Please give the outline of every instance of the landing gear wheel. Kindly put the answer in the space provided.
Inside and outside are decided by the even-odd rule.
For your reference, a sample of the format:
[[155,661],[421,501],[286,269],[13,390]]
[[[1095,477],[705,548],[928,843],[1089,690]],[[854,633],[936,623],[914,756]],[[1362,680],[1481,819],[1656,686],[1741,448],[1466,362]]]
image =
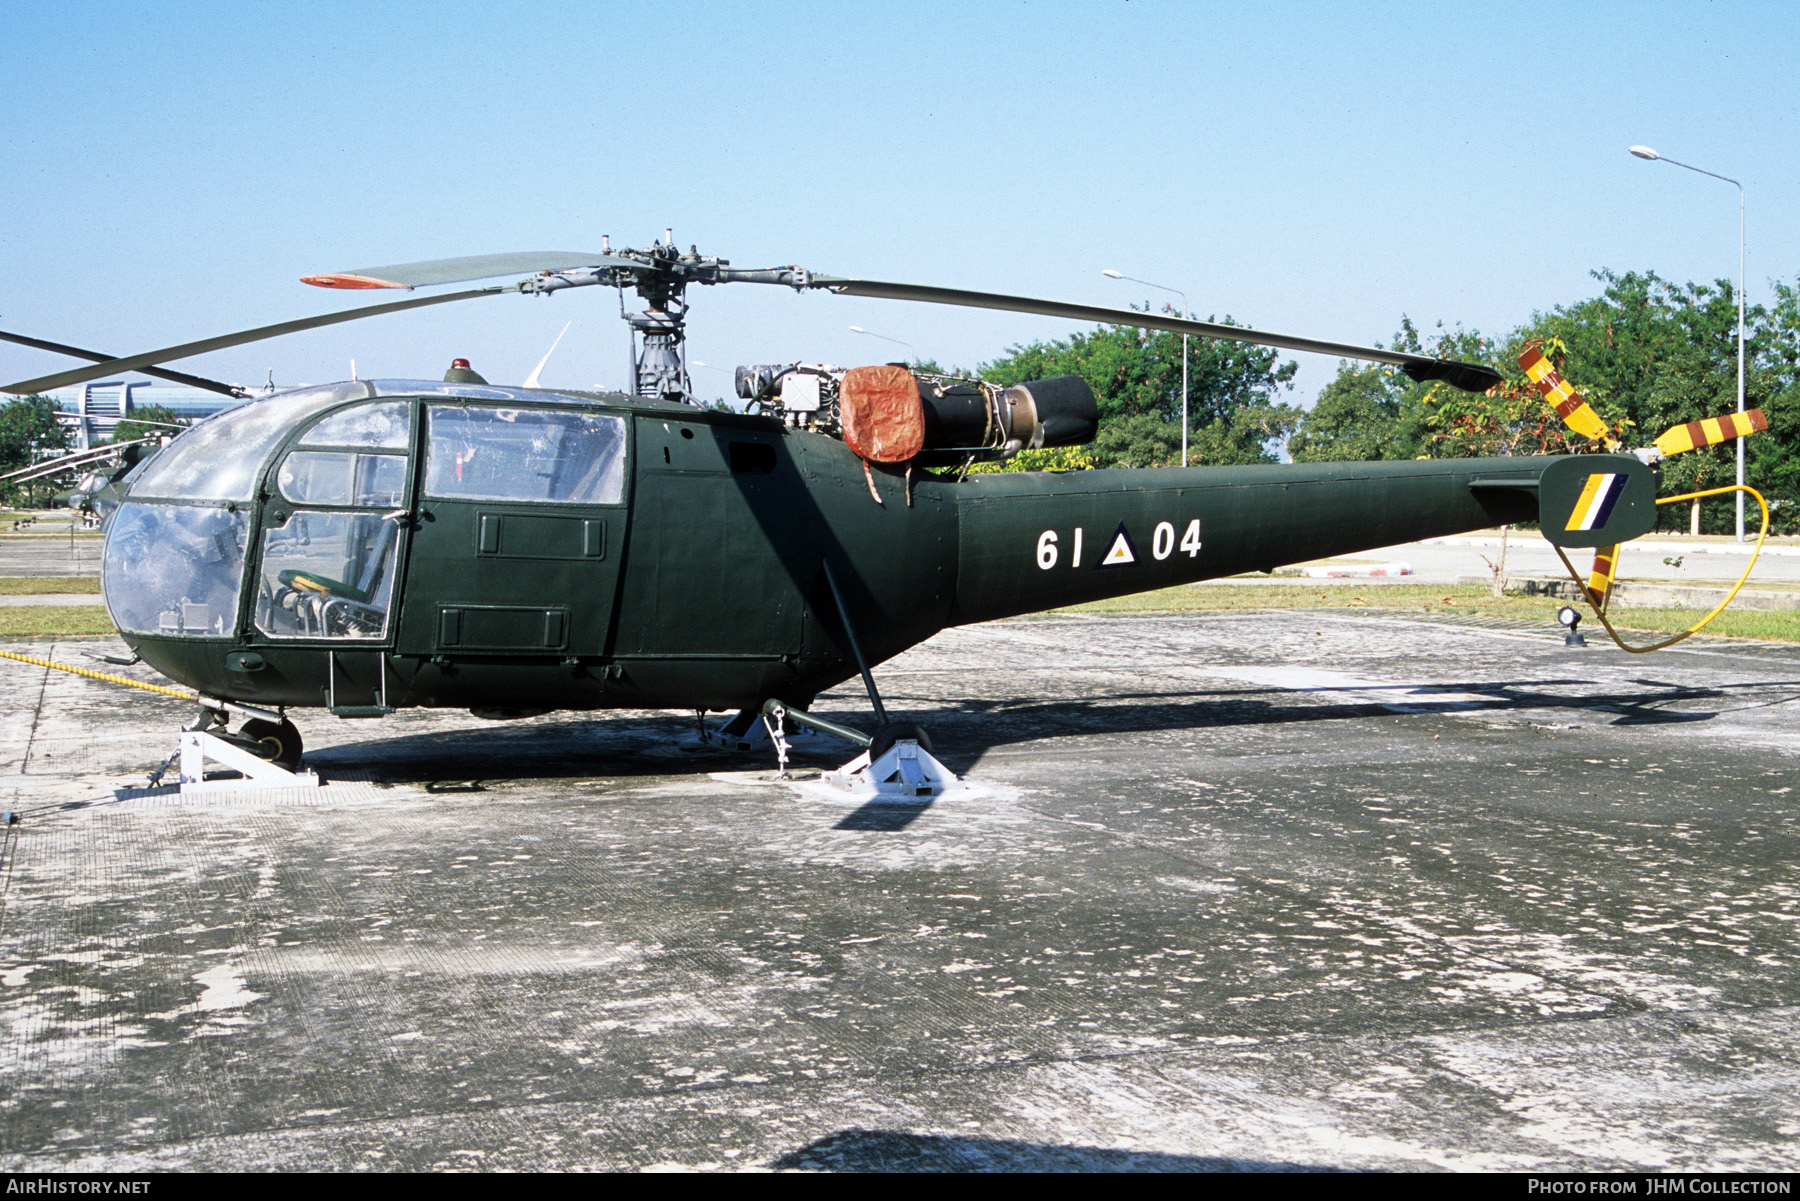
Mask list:
[[869,749],[870,763],[876,761],[899,740],[913,740],[928,753],[934,752],[931,740],[923,728],[913,723],[897,722],[880,727],[873,736]]
[[272,722],[259,719],[250,719],[238,730],[238,737],[258,743],[256,754],[289,770],[298,769],[303,751],[302,739],[296,727],[289,721]]

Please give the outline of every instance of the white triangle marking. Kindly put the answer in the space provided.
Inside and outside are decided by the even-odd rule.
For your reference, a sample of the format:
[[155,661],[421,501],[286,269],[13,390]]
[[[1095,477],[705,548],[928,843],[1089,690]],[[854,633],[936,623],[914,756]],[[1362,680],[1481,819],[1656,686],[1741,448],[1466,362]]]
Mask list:
[[1116,536],[1111,547],[1103,557],[1101,563],[1105,566],[1125,565],[1135,563],[1136,559],[1132,552],[1125,535],[1121,533]]

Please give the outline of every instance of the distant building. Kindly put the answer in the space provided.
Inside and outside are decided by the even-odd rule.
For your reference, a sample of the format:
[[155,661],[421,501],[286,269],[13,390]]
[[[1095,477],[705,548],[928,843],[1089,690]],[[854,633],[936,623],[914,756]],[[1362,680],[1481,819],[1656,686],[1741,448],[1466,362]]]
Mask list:
[[46,393],[58,404],[59,418],[71,432],[71,449],[88,449],[109,441],[117,424],[137,410],[156,406],[194,422],[244,402],[238,399],[186,385],[152,381],[115,379],[71,386]]

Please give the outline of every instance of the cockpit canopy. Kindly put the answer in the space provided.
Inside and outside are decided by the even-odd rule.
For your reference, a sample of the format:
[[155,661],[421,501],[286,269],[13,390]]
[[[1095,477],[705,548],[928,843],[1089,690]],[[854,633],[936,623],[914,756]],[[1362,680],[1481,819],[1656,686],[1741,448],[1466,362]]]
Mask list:
[[249,502],[272,452],[283,438],[308,417],[343,402],[372,395],[367,384],[356,382],[295,391],[257,400],[220,413],[183,433],[154,459],[131,485],[130,499],[151,498],[197,501]]
[[[423,418],[430,432],[424,447],[424,490],[432,496],[532,503],[617,504],[623,499],[625,419],[572,396],[567,407],[544,407],[547,393],[482,385],[400,380],[348,382],[275,395],[227,410],[185,432],[144,467],[110,522],[103,567],[103,593],[115,624],[125,633],[233,637],[247,558],[256,562],[252,623],[267,638],[375,639],[386,635],[398,565],[401,521],[411,501],[413,421]],[[248,554],[258,487],[268,480],[257,553]]]

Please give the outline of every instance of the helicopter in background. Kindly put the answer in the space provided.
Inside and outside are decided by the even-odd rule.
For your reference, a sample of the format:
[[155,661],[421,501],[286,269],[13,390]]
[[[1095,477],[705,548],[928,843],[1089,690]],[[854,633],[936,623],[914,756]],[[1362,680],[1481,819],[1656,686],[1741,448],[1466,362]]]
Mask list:
[[303,746],[288,711],[318,707],[344,718],[379,718],[404,707],[454,707],[501,719],[562,709],[655,708],[737,711],[724,729],[741,733],[763,713],[841,734],[846,731],[805,711],[821,691],[861,674],[881,728],[851,735],[874,756],[923,732],[887,718],[870,669],[944,628],[1535,518],[1558,546],[1611,547],[1655,528],[1657,474],[1646,456],[1618,452],[1558,457],[967,474],[970,463],[1005,459],[1028,447],[1082,445],[1098,432],[1096,397],[1074,376],[998,388],[981,381],[916,375],[904,366],[743,365],[735,376],[747,413],[711,411],[694,404],[684,349],[688,286],[750,283],[1121,324],[1390,363],[1414,377],[1484,391],[1502,380],[1492,367],[1137,311],[817,274],[797,266],[744,270],[665,238],[644,249],[487,255],[307,276],[305,283],[339,289],[414,289],[530,273],[512,282],[371,305],[111,359],[4,387],[35,392],[318,326],[459,300],[600,286],[635,290],[630,390],[611,393],[492,386],[460,359],[442,380],[359,380],[256,398],[194,426],[113,482],[102,591],[119,634],[147,664],[197,691],[207,720],[278,763],[298,764]]

